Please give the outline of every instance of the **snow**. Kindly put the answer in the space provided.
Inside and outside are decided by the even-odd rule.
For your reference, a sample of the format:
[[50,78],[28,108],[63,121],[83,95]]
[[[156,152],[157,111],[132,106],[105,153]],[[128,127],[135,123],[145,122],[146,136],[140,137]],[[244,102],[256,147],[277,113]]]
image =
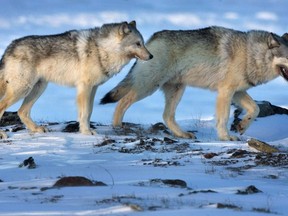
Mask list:
[[[151,96],[133,105],[126,113],[124,121],[140,124],[140,126],[131,126],[134,132],[116,131],[110,126],[115,104],[102,106],[98,105],[100,99],[126,75],[133,61],[119,74],[100,87],[96,95],[92,119],[95,123],[98,136],[85,136],[78,133],[65,133],[60,130],[66,125],[63,121],[77,120],[77,110],[75,104],[75,89],[50,84],[45,92],[33,107],[32,118],[41,123],[60,122],[60,124],[48,126],[51,132],[43,134],[32,134],[25,130],[9,133],[9,139],[0,141],[0,188],[0,215],[163,215],[244,215],[287,215],[286,205],[288,201],[287,166],[255,165],[257,151],[248,146],[247,139],[254,138],[265,141],[280,149],[283,153],[287,152],[288,137],[286,132],[288,116],[280,115],[257,119],[242,137],[240,142],[222,142],[217,140],[214,119],[214,107],[216,96],[214,92],[193,88],[187,88],[177,110],[176,118],[183,129],[195,131],[199,142],[191,140],[177,139],[162,132],[154,134],[149,132],[149,127],[156,122],[161,122],[164,102],[161,92],[157,92]],[[247,0],[241,1],[221,0],[180,0],[176,2],[171,0],[143,1],[118,0],[92,1],[48,0],[38,1],[2,0],[0,10],[0,52],[3,53],[8,44],[15,38],[33,34],[53,34],[72,29],[90,28],[104,23],[136,20],[138,28],[146,40],[156,31],[164,29],[192,29],[215,25],[223,26],[241,30],[260,29],[274,32],[281,35],[287,30],[287,17],[286,2],[282,0]],[[269,83],[249,90],[252,97],[257,101],[266,100],[281,107],[288,107],[287,84],[283,79],[279,78]],[[58,179],[65,176],[82,176],[92,180],[104,182],[108,186],[98,187],[75,187],[51,188]],[[156,179],[179,179],[187,182],[187,187],[174,187],[152,180]],[[251,185],[257,187],[262,193],[239,195],[236,191],[244,189]],[[241,159],[230,158],[232,149],[245,150],[250,153]],[[17,166],[29,157],[33,157],[37,166],[33,169]],[[215,153],[219,155],[209,160],[203,156],[208,153]],[[173,138],[177,143],[168,144],[163,137]],[[17,103],[8,109],[14,111],[18,109],[21,103]],[[102,146],[100,144],[110,139],[116,142]],[[147,145],[145,150],[140,144],[143,140]],[[227,208],[219,208],[219,204],[225,204]],[[208,190],[216,192],[203,193]]]
[[[146,215],[173,215],[177,214],[186,215],[193,213],[201,215],[221,215],[226,212],[232,215],[262,215],[252,208],[266,209],[275,214],[286,214],[285,205],[288,199],[287,178],[287,167],[257,166],[241,171],[233,171],[228,168],[254,164],[249,158],[240,159],[236,164],[225,166],[215,165],[210,161],[232,160],[230,154],[224,153],[228,150],[237,149],[252,151],[248,146],[246,141],[249,136],[242,136],[243,141],[235,142],[224,142],[216,141],[216,134],[212,122],[201,123],[194,119],[192,129],[197,129],[200,143],[188,140],[174,139],[178,143],[172,144],[161,142],[164,138],[161,134],[142,136],[147,145],[153,137],[159,140],[151,149],[143,150],[139,149],[140,139],[133,133],[125,135],[119,135],[109,126],[97,126],[98,135],[94,137],[81,135],[77,133],[64,133],[60,131],[64,124],[48,126],[52,132],[44,134],[30,134],[25,130],[9,133],[10,139],[1,143],[0,178],[4,182],[0,183],[1,211],[0,215],[135,215],[142,212]],[[81,176],[106,183],[107,187],[74,187],[54,188],[42,190],[46,187],[51,187],[62,176]],[[151,179],[180,179],[188,183],[186,188],[166,186],[160,183],[151,183]],[[247,195],[236,195],[237,191],[245,188],[251,185],[257,187],[262,193]],[[33,157],[37,166],[34,170],[17,166],[28,157]],[[214,207],[219,203],[239,206],[242,210],[224,209],[218,209]],[[206,159],[202,156],[208,152],[213,152],[222,155],[216,159]],[[280,142],[276,141],[274,145],[287,151],[287,138]],[[277,120],[278,116],[257,120],[264,125]],[[114,139],[116,144],[101,145],[106,139]],[[284,121],[272,129],[272,133],[285,125]],[[142,125],[141,131],[148,131],[149,125]],[[214,193],[195,192],[211,189]],[[255,135],[252,130],[249,135],[262,139],[263,137]],[[268,179],[269,175],[274,175],[278,179]],[[181,150],[185,143],[189,146]],[[135,210],[134,206],[139,207],[139,212]],[[210,141],[201,141],[207,139],[208,133]],[[282,117],[287,123],[288,117]],[[185,126],[185,121],[181,125]]]

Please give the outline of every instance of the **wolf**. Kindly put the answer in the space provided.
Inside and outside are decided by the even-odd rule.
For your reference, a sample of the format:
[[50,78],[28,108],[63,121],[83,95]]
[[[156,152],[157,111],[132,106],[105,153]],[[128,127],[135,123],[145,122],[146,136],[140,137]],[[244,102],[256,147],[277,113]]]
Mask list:
[[146,47],[155,56],[152,60],[144,64],[136,60],[136,62],[127,75],[119,84],[102,98],[101,104],[104,104],[119,101],[115,110],[113,124],[115,127],[121,125],[124,114],[129,107],[134,103],[150,95],[159,88],[164,92],[165,100],[165,106],[163,117],[165,123],[175,136],[185,138],[195,138],[195,134],[182,131],[175,120],[175,114],[176,108],[182,96],[186,86],[192,86],[217,91],[216,110],[216,125],[218,136],[220,140],[236,140],[237,136],[231,136],[228,131],[227,126],[230,110],[230,106],[232,102],[247,111],[241,122],[237,126],[237,131],[243,134],[253,120],[257,117],[259,110],[257,105],[248,94],[247,90],[252,87],[265,83],[279,76],[281,76],[288,81],[288,35],[286,32],[282,37],[270,32],[255,30],[244,32],[217,26],[213,26],[196,30],[175,31],[165,30],[155,33],[147,42]]
[[[97,87],[106,81],[112,76],[119,72],[131,59],[136,58],[146,61],[151,59],[154,56],[146,49],[142,36],[136,27],[136,21],[129,22],[111,23],[90,29],[68,31],[61,34],[40,36],[29,36],[14,40],[7,48],[2,57],[0,64],[0,119],[5,110],[20,99],[24,98],[23,103],[18,111],[18,115],[27,128],[33,132],[44,132],[49,131],[45,127],[39,126],[33,122],[30,116],[31,109],[33,105],[43,92],[47,86],[48,82],[54,82],[61,85],[76,87],[77,91],[77,96],[78,116],[80,132],[84,134],[95,134],[96,132],[90,128],[90,119],[93,108],[93,103]],[[1,131],[0,136],[7,139],[7,134]]]

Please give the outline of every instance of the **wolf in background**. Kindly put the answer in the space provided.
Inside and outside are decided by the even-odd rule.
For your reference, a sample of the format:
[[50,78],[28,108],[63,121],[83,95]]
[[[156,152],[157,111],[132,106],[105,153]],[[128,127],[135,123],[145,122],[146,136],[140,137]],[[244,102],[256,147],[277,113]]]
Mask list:
[[[47,132],[45,127],[36,125],[32,120],[30,116],[31,109],[33,105],[43,92],[47,86],[48,82],[52,82],[77,88],[77,96],[78,116],[80,132],[84,134],[95,134],[95,131],[90,129],[90,119],[93,108],[93,103],[97,87],[106,81],[112,76],[117,73],[134,57],[144,60],[148,60],[153,57],[144,45],[143,38],[136,27],[136,21],[128,22],[105,24],[99,28],[83,30],[73,30],[57,35],[35,36],[28,36],[15,40],[9,45],[4,53],[0,63],[0,119],[5,110],[20,99],[24,98],[23,104],[17,112],[22,122],[33,132]],[[0,131],[0,138],[7,138],[7,133]]]
[[225,28],[215,26],[197,30],[175,31],[166,30],[155,33],[146,44],[147,49],[154,55],[154,59],[144,64],[136,62],[126,77],[113,89],[102,98],[101,103],[104,104],[119,101],[114,114],[113,126],[121,126],[123,117],[127,109],[134,103],[150,95],[159,88],[164,92],[165,100],[165,107],[163,115],[164,120],[168,127],[176,136],[184,138],[195,138],[194,134],[182,131],[175,120],[175,110],[183,94],[186,85],[213,90],[218,92],[216,107],[216,124],[218,136],[220,140],[236,140],[238,137],[231,136],[228,132],[227,126],[230,110],[230,106],[232,102],[243,108],[246,112],[244,117],[237,127],[238,132],[243,134],[250,124],[257,116],[259,112],[258,106],[246,92],[250,88],[265,83],[281,75],[288,81],[288,34],[286,33],[281,37],[273,33],[253,30],[247,32],[243,32]]

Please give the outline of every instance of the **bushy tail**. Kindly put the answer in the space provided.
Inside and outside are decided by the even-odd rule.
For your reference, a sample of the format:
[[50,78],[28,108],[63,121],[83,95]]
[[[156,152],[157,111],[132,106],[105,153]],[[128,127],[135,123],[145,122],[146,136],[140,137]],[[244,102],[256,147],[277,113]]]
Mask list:
[[132,79],[132,72],[134,67],[135,66],[133,66],[125,78],[115,87],[110,91],[101,99],[100,104],[104,104],[117,102],[118,101],[122,98],[130,91],[133,84]]

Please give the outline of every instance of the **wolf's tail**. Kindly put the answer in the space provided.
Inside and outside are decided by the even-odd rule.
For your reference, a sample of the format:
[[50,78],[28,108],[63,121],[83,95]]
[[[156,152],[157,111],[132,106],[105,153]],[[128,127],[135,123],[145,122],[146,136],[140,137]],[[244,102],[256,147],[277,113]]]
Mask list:
[[132,77],[132,72],[134,67],[136,63],[135,63],[125,78],[115,87],[110,91],[101,99],[100,104],[104,104],[117,102],[118,101],[126,95],[131,89],[133,84]]

